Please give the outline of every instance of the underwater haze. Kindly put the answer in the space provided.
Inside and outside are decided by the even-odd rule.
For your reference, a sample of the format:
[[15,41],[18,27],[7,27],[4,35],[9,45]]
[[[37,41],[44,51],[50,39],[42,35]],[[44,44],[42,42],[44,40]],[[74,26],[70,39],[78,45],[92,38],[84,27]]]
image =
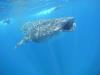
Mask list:
[[[0,0],[0,75],[100,75],[100,0]],[[62,32],[59,34],[45,41],[40,43],[30,42],[27,43],[18,48],[15,48],[16,44],[23,38],[23,33],[21,29],[24,23],[34,20],[44,19],[48,19],[66,17],[70,17],[70,16],[75,18],[76,26],[75,30],[71,32]]]

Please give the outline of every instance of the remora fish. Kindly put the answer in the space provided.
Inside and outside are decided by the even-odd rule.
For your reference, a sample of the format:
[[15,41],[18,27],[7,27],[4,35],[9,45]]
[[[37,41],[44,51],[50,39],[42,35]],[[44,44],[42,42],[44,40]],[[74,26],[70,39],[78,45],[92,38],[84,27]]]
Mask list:
[[65,32],[69,31],[73,31],[75,29],[76,25],[76,24],[73,17],[66,17],[64,18],[57,18],[53,19],[39,20],[37,21],[27,22],[23,25],[22,29],[25,35],[24,35],[23,39],[19,42],[17,44],[15,47],[16,48],[22,45],[23,44],[28,42],[29,41],[36,42],[40,42],[46,39],[47,38],[51,37],[57,33],[65,31]]

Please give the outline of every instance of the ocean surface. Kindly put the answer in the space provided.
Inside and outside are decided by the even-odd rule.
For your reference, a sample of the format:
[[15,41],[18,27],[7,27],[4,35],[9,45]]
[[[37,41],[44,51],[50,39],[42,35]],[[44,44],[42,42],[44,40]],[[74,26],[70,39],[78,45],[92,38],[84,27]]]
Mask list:
[[[0,0],[0,75],[100,75],[100,0]],[[29,22],[33,20],[53,18],[65,17],[69,17],[70,16],[75,17],[76,26],[75,31],[71,32],[63,32],[48,40],[40,43],[30,42],[26,43],[20,47],[15,49],[16,44],[22,39],[24,35],[21,29],[24,23]]]

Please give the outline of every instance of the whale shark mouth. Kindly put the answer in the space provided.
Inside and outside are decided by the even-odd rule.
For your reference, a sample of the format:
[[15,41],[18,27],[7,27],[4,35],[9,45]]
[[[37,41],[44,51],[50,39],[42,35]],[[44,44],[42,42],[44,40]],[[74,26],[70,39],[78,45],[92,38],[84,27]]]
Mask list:
[[75,29],[76,25],[74,18],[70,18],[69,20],[64,23],[63,24],[62,30],[65,31],[73,31]]
[[73,26],[71,31],[75,30],[76,26],[76,23],[74,21]]

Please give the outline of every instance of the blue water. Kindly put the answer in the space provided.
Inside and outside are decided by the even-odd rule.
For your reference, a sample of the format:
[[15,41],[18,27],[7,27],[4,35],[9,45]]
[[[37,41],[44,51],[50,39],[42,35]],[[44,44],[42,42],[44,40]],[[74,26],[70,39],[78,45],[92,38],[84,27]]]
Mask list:
[[[98,0],[0,0],[0,75],[100,75],[100,25],[100,1]],[[25,44],[19,48],[16,49],[14,48],[17,42],[21,40],[23,36],[23,33],[21,32],[21,28],[24,23],[31,20],[40,19],[45,18],[43,19],[50,18],[60,17],[64,17],[67,16],[71,16],[75,17],[76,22],[77,26],[75,30],[76,31],[71,32],[61,33],[53,38],[41,43],[35,43],[30,42]],[[33,16],[37,13],[48,9],[54,7],[58,7],[60,4],[62,7],[57,8],[57,10],[52,11],[46,14],[38,16]],[[9,22],[5,20],[9,18]]]

